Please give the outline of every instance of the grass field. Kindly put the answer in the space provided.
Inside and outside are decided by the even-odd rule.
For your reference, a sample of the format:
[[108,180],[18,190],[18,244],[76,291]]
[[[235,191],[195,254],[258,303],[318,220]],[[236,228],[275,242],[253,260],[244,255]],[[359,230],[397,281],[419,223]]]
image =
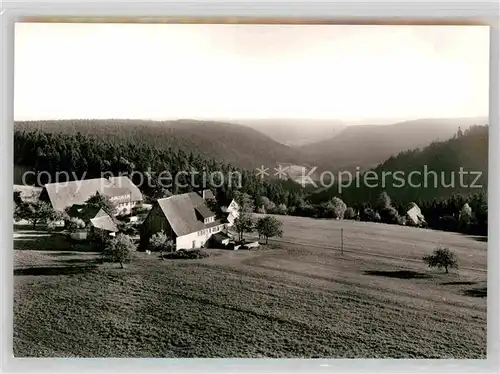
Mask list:
[[[457,234],[378,224],[286,217],[281,217],[285,234],[278,249],[264,248],[253,251],[209,250],[213,255],[203,260],[161,260],[140,252],[125,271],[116,266],[92,264],[97,253],[53,244],[50,240],[40,241],[40,248],[32,244],[29,250],[22,247],[34,233],[18,233],[15,239],[14,302],[14,352],[16,356],[151,357],[307,357],[486,358],[486,241]],[[447,275],[437,270],[429,271],[419,260],[438,245],[447,246],[457,254],[460,268]],[[340,254],[340,228],[344,229],[344,253]]]

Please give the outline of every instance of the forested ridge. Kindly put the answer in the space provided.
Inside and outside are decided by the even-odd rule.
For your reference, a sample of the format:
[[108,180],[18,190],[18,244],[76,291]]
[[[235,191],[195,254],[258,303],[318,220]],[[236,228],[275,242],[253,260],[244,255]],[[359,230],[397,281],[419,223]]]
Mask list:
[[254,169],[263,165],[272,167],[281,162],[297,163],[301,161],[300,152],[273,140],[267,136],[249,127],[222,122],[187,120],[162,121],[109,119],[111,120],[67,120],[45,121],[20,121],[15,123],[15,131],[39,131],[56,134],[75,135],[79,134],[115,142],[135,143],[160,148],[170,148],[176,151],[191,152],[202,157],[230,163],[236,166],[250,169]]

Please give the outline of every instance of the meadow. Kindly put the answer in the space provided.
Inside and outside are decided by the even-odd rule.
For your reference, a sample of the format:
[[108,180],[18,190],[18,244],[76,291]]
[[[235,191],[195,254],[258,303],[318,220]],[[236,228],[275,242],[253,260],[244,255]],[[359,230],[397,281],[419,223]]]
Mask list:
[[[196,357],[403,358],[486,358],[486,272],[487,244],[483,239],[452,233],[389,225],[349,221],[323,220],[283,216],[284,237],[256,250],[231,251],[208,249],[212,256],[201,260],[160,260],[153,254],[138,253],[125,270],[116,265],[99,265],[93,261],[99,255],[83,247],[73,247],[60,238],[36,239],[37,232],[19,230],[14,237],[14,352],[16,357]],[[459,269],[446,274],[442,271],[428,269],[421,261],[422,256],[428,254],[438,245],[449,247],[458,257]],[[340,229],[343,229],[344,252],[340,250]]]

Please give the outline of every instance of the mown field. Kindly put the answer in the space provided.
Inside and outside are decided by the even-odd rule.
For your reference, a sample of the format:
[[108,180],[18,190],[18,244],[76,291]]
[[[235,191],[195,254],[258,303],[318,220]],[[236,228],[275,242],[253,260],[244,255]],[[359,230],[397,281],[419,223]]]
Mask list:
[[[65,245],[61,238],[36,239],[33,232],[18,232],[14,242],[14,352],[16,356],[105,357],[340,357],[352,358],[377,357],[408,358],[486,358],[486,241],[457,234],[378,224],[285,217],[280,217],[284,222],[285,234],[278,249],[264,248],[253,251],[227,251],[211,249],[211,257],[201,260],[165,260],[139,253],[127,269],[91,263],[98,254]],[[447,246],[457,254],[460,268],[449,274],[426,268],[419,259],[438,245]],[[344,254],[340,253],[340,228],[344,228]]]

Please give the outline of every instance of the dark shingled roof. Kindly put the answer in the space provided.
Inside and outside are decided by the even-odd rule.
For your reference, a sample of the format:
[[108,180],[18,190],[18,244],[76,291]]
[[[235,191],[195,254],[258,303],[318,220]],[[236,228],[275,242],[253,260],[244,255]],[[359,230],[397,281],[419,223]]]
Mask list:
[[124,195],[130,192],[130,196],[131,201],[143,201],[142,194],[129,178],[125,176],[113,177],[108,179],[104,178],[99,178],[76,181],[56,183],[49,183],[44,186],[54,210],[63,210],[67,207],[76,204],[83,204],[92,196],[98,192],[108,197]]
[[90,220],[90,219],[98,217],[98,216],[107,215],[104,210],[97,206],[82,205],[76,204],[72,206],[68,212],[70,216],[82,219],[87,224]]
[[195,208],[195,209],[198,214],[204,219],[211,217],[213,217],[215,214],[205,205],[200,205]]
[[206,205],[205,201],[201,196],[194,192],[176,195],[161,199],[157,201],[164,214],[177,236],[181,236],[185,235],[218,225],[222,224],[222,222],[217,220],[208,224],[206,224],[197,217],[196,211],[202,211],[210,216],[216,216]]

